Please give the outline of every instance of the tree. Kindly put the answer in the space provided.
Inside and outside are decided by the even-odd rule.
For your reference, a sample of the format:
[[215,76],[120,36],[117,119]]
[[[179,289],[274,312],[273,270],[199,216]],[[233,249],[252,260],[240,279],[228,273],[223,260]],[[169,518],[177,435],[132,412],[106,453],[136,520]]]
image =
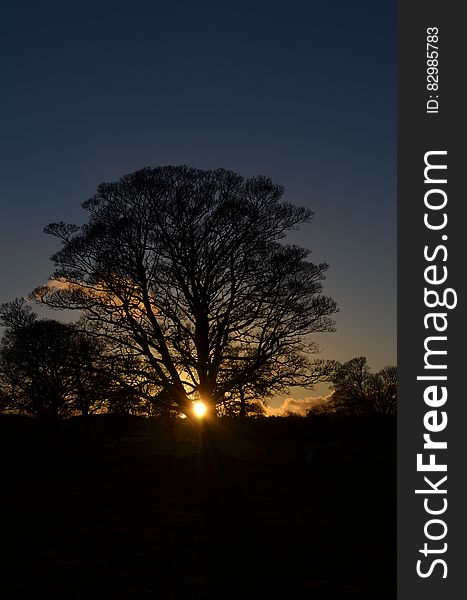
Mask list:
[[308,261],[310,250],[283,242],[287,232],[312,219],[311,210],[281,201],[284,189],[263,176],[246,179],[235,173],[221,169],[206,171],[181,166],[144,169],[123,177],[118,182],[101,184],[92,198],[82,204],[90,217],[82,227],[61,223],[49,224],[44,231],[61,239],[62,247],[52,258],[57,268],[48,284],[34,291],[33,297],[55,308],[82,310],[98,332],[118,346],[120,355],[137,358],[140,366],[139,381],[144,381],[186,413],[194,398],[202,398],[212,409],[244,386],[281,391],[293,385],[310,386],[321,377],[319,366],[311,358],[319,350],[310,333],[333,331],[332,315],[337,309],[335,302],[322,294],[322,281],[328,266]]
[[395,414],[397,406],[397,370],[395,366],[388,366],[376,373],[370,373],[366,357],[356,357],[342,364],[336,362],[334,372],[330,378],[335,391],[330,402],[330,407],[338,412],[371,416],[377,415],[386,416]]
[[0,306],[0,321],[6,328],[0,344],[0,375],[2,382],[2,395],[9,410],[32,415],[39,417],[51,428],[55,427],[59,419],[82,413],[84,418],[90,413],[100,408],[105,402],[108,389],[108,378],[97,369],[102,353],[101,344],[78,329],[76,325],[49,319],[39,319],[21,299]]
[[240,385],[225,394],[221,404],[218,409],[221,414],[231,417],[240,417],[242,418],[256,416],[260,416],[264,414],[264,407],[263,400],[256,390],[254,386],[244,385]]

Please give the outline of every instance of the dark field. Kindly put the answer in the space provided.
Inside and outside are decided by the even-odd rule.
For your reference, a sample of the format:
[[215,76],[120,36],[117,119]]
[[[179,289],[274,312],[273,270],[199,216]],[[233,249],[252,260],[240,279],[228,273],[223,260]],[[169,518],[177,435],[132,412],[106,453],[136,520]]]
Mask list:
[[136,418],[94,417],[85,433],[79,421],[65,422],[58,445],[51,446],[36,422],[6,416],[0,419],[2,490],[2,577],[0,585],[3,598],[83,600],[210,599],[236,598],[333,599],[395,599],[395,534],[396,530],[395,471],[395,422],[313,419],[266,419],[244,422],[221,422],[215,431],[202,436],[196,426],[180,419],[175,428]]

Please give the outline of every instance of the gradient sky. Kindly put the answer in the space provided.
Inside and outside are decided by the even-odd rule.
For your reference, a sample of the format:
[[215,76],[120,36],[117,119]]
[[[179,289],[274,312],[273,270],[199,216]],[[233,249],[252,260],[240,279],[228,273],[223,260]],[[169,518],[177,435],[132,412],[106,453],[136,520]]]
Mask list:
[[52,269],[49,257],[57,242],[41,232],[44,225],[55,220],[82,223],[86,214],[79,205],[94,193],[97,183],[114,180],[146,165],[185,164],[202,168],[226,167],[247,176],[264,174],[285,185],[287,201],[308,206],[315,212],[315,219],[292,239],[313,249],[312,259],[331,264],[324,290],[340,304],[336,333],[319,335],[324,357],[343,361],[364,354],[374,370],[396,361],[396,33],[394,1],[210,1],[56,2],[1,2],[1,155],[0,302],[24,295],[46,280]]

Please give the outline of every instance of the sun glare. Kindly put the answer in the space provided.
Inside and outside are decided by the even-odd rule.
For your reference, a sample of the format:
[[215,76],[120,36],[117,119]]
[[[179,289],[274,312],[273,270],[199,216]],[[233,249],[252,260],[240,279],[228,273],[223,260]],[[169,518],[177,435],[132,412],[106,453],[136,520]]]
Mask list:
[[196,401],[193,405],[193,410],[195,414],[198,418],[200,418],[204,417],[207,411],[207,407],[206,404],[200,401]]

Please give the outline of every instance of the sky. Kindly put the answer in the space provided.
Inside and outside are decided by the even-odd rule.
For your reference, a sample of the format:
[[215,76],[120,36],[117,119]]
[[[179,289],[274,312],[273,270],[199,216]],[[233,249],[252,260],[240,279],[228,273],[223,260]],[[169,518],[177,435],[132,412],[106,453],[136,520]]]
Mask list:
[[[312,249],[311,260],[331,264],[323,290],[340,304],[336,333],[318,335],[323,357],[344,361],[363,354],[374,370],[396,363],[396,9],[395,1],[337,1],[329,2],[272,0],[124,1],[2,1],[0,22],[2,89],[0,100],[1,130],[0,225],[0,303],[24,295],[46,280],[54,268],[48,257],[57,249],[56,241],[42,232],[47,223],[60,220],[82,224],[87,216],[79,204],[94,194],[97,185],[146,166],[185,164],[204,169],[223,167],[248,176],[264,174],[285,186],[285,200],[312,208],[315,219],[290,239]],[[294,399],[310,395],[309,391],[293,390]]]

